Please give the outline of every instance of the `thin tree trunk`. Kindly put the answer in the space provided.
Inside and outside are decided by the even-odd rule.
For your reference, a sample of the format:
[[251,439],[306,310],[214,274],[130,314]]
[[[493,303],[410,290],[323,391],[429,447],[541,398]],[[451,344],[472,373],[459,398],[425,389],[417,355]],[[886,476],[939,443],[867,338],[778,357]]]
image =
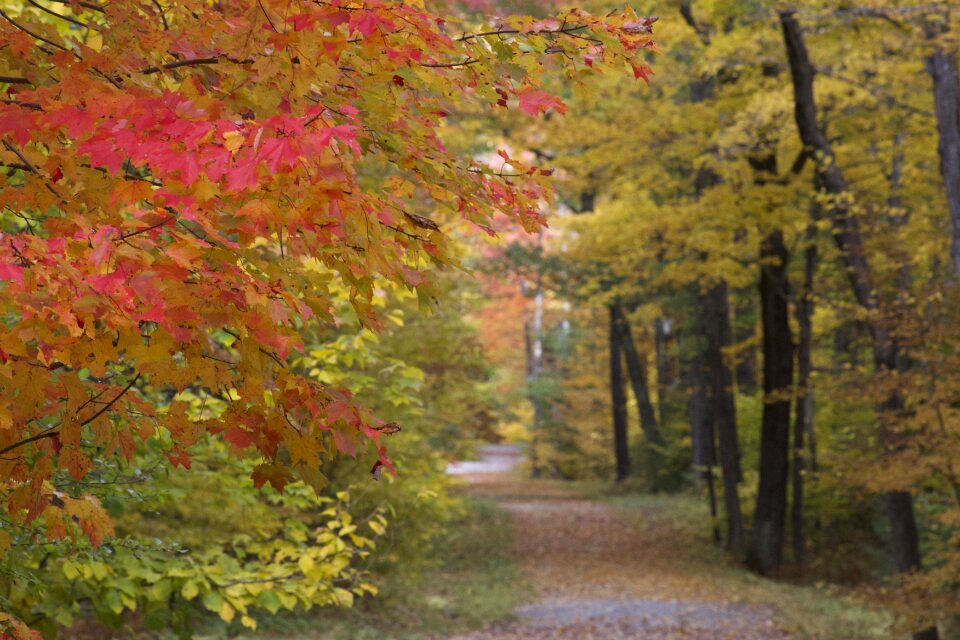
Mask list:
[[611,398],[614,438],[614,450],[616,465],[616,480],[621,481],[629,475],[630,467],[627,432],[627,425],[626,390],[622,367],[622,350],[615,306],[610,306],[609,311],[610,316],[609,333],[609,350]]
[[784,243],[783,234],[778,230],[769,234],[763,241],[760,254],[761,262],[760,294],[761,300],[764,405],[762,413],[759,482],[754,518],[750,563],[755,570],[764,575],[774,575],[782,564],[782,551],[785,533],[789,471],[791,402],[790,398],[793,382],[793,345],[789,322],[789,288],[787,272],[788,252]]
[[657,375],[657,389],[659,424],[666,425],[666,392],[668,383],[666,370],[667,366],[666,360],[667,356],[666,351],[666,322],[664,318],[658,317],[655,321],[655,363]]
[[704,361],[703,354],[698,352],[691,366],[689,379],[691,388],[689,404],[689,415],[691,427],[693,462],[697,480],[706,482],[714,541],[720,542],[721,536],[717,521],[717,507],[713,468],[716,463],[716,454],[714,422],[708,409],[708,398],[706,382],[704,374]]
[[734,292],[733,298],[734,302],[731,308],[733,319],[732,323],[733,331],[733,342],[738,345],[736,361],[734,372],[737,388],[741,393],[750,394],[756,390],[758,385],[758,353],[754,343],[757,330],[754,292],[753,287],[749,286]]
[[[796,119],[803,143],[814,153],[817,161],[817,177],[826,192],[834,196],[845,196],[849,189],[829,142],[817,121],[813,85],[814,73],[799,24],[793,11],[782,11],[780,17],[793,82]],[[857,219],[850,215],[848,199],[836,197],[826,209],[831,224],[835,241],[839,249],[856,299],[865,310],[878,312],[878,303]],[[922,568],[918,536],[911,494],[901,491],[886,493],[885,499],[891,530],[892,553],[899,570],[907,572]],[[875,368],[878,373],[895,370],[897,366],[897,348],[883,321],[875,316],[869,321]],[[883,445],[891,445],[888,424],[891,415],[902,410],[902,398],[894,392],[878,407],[878,431]],[[939,636],[935,627],[913,633],[916,640],[936,640]]]
[[[544,303],[542,268],[537,271],[536,287],[534,294],[534,306],[532,322],[525,323],[526,378],[528,386],[534,384],[541,376],[543,369],[543,325]],[[534,409],[531,448],[531,474],[533,478],[539,478],[543,471],[539,459],[539,453],[540,439],[546,411],[543,398],[535,394],[530,397]]]
[[[933,80],[934,101],[938,135],[938,148],[941,174],[944,181],[947,203],[952,225],[952,235],[951,254],[956,274],[960,276],[960,79],[958,75],[957,50],[947,50],[939,43],[934,46],[933,52],[926,60],[927,69]],[[949,15],[945,15],[942,22],[928,22],[925,27],[927,38],[934,41],[949,30]]]
[[741,556],[743,549],[743,532],[741,508],[738,492],[738,485],[742,477],[737,429],[732,370],[724,358],[723,350],[731,346],[731,329],[729,315],[728,289],[725,281],[713,286],[702,296],[703,318],[703,327],[707,342],[704,354],[710,392],[710,408],[715,422],[719,446],[719,454],[724,493],[724,503],[727,520],[727,533],[726,546],[735,556]]
[[[531,474],[533,478],[537,478],[541,475],[541,471],[538,452],[539,446],[539,422],[541,417],[538,406],[538,399],[530,397],[534,410],[533,423],[531,431],[531,445],[530,450]],[[533,339],[530,321],[525,321],[523,326],[524,332],[524,342],[525,364],[526,379],[528,386],[535,381],[535,366],[533,354]]]
[[613,320],[619,335],[619,340],[625,359],[633,391],[637,402],[641,427],[648,443],[655,445],[662,445],[662,439],[653,406],[650,399],[649,388],[646,380],[645,367],[637,351],[632,335],[630,324],[623,308],[618,305],[612,305],[611,310]]
[[[791,528],[794,560],[800,571],[804,571],[806,546],[803,515],[804,505],[804,472],[815,468],[815,440],[813,436],[812,393],[811,385],[812,362],[812,319],[813,303],[812,296],[817,257],[817,227],[811,224],[807,227],[805,238],[807,245],[804,251],[804,272],[802,288],[797,301],[795,312],[799,332],[797,348],[797,367],[798,373],[794,433]],[[810,449],[806,461],[804,455],[805,435]]]

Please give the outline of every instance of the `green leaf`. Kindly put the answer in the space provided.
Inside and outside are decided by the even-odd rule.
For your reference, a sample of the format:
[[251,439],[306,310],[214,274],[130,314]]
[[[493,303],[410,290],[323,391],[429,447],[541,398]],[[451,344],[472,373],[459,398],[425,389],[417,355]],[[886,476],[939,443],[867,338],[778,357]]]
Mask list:
[[202,595],[202,603],[207,609],[213,612],[219,613],[224,602],[223,598],[217,591],[208,591]]
[[199,587],[196,582],[191,580],[185,583],[181,590],[181,594],[185,599],[189,601],[196,597],[199,593]]
[[282,606],[281,601],[273,591],[267,590],[259,593],[257,597],[257,604],[272,614],[276,614]]

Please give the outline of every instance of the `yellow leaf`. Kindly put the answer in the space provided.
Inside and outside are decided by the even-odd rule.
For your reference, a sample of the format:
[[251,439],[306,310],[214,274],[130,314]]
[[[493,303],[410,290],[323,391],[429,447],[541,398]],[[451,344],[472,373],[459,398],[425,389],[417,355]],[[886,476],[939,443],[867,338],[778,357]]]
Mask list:
[[298,564],[301,571],[305,574],[309,573],[310,571],[315,565],[314,559],[308,555],[302,555],[299,559]]
[[97,52],[101,51],[103,44],[103,38],[101,34],[97,32],[92,32],[87,38],[86,45]]
[[224,601],[218,613],[222,620],[227,622],[231,622],[235,615],[235,610],[228,602]]
[[79,577],[80,573],[77,567],[73,562],[69,561],[65,561],[62,565],[62,569],[65,576],[69,580],[74,580]]
[[181,595],[187,600],[191,600],[197,596],[199,592],[199,588],[197,584],[192,581],[187,581],[184,585],[181,591]]
[[232,152],[236,151],[244,142],[244,137],[242,133],[237,131],[230,131],[223,134],[225,141],[225,147]]

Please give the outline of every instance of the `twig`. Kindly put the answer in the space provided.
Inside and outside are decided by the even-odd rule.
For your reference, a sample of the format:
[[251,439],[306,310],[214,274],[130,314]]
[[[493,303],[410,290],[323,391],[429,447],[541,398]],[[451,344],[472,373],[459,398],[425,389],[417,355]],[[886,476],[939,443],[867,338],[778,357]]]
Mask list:
[[[102,13],[106,13],[103,7],[97,4],[87,1],[81,0],[75,3],[79,5],[79,6]],[[68,5],[73,5],[75,0],[49,0],[52,2]]]
[[115,397],[89,418],[81,422],[79,426],[84,426],[94,421],[113,406],[117,401],[131,389],[141,376],[140,371],[136,375]]
[[[484,37],[518,34],[520,33],[520,29],[497,29],[499,30],[483,32],[461,36],[456,40],[462,42]],[[534,33],[534,35],[548,34],[571,34],[586,29],[588,25],[575,25],[568,27],[561,27],[560,29],[543,31]]]
[[29,102],[22,102],[17,100],[11,99],[0,99],[0,104],[15,105],[27,109],[35,111],[43,111],[43,109],[39,103]]
[[83,28],[91,28],[89,25],[70,16],[57,13],[33,0],[26,0],[32,5],[48,14],[56,17]]
[[[258,350],[263,354],[268,356],[282,368],[286,368],[286,364],[280,359],[278,355],[267,350],[262,347],[258,347]],[[233,337],[238,341],[242,340],[240,335],[228,329],[224,328],[222,330],[229,335]]]
[[274,32],[280,33],[269,16],[265,8],[262,3],[262,0],[257,0],[260,9],[267,21],[269,25]]
[[0,450],[0,455],[2,455],[27,444],[47,438],[55,437],[59,435],[59,431],[53,428],[49,430],[41,433],[10,445]]
[[160,4],[158,0],[152,0],[153,4],[157,8],[161,18],[165,31],[169,29],[169,25],[165,16],[164,8]]
[[16,155],[27,168],[31,172],[43,179],[46,188],[58,198],[60,199],[61,203],[66,203],[67,201],[54,187],[47,182],[45,178],[35,166],[24,156],[22,152],[9,142],[6,138],[2,138],[2,143],[4,147]]
[[176,216],[170,216],[153,225],[130,232],[120,236],[119,241],[123,241],[129,238],[152,230],[162,226],[176,219]]
[[431,68],[453,68],[471,65],[479,62],[479,59],[469,58],[461,62],[453,63],[437,63],[433,64],[429,63],[419,63],[419,66]]
[[63,51],[70,51],[68,48],[62,45],[33,32],[27,28],[15,21],[2,10],[4,9],[0,9],[0,17],[5,19],[16,28],[26,33],[32,37],[43,42]]

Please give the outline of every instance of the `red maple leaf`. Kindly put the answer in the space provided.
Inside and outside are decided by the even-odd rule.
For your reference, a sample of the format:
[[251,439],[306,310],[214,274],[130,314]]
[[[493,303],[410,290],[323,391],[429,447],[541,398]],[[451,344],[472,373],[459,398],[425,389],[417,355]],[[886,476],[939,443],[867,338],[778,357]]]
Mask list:
[[527,87],[520,92],[519,97],[519,108],[532,116],[536,116],[546,112],[551,108],[561,114],[567,112],[567,106],[558,98],[543,90]]

